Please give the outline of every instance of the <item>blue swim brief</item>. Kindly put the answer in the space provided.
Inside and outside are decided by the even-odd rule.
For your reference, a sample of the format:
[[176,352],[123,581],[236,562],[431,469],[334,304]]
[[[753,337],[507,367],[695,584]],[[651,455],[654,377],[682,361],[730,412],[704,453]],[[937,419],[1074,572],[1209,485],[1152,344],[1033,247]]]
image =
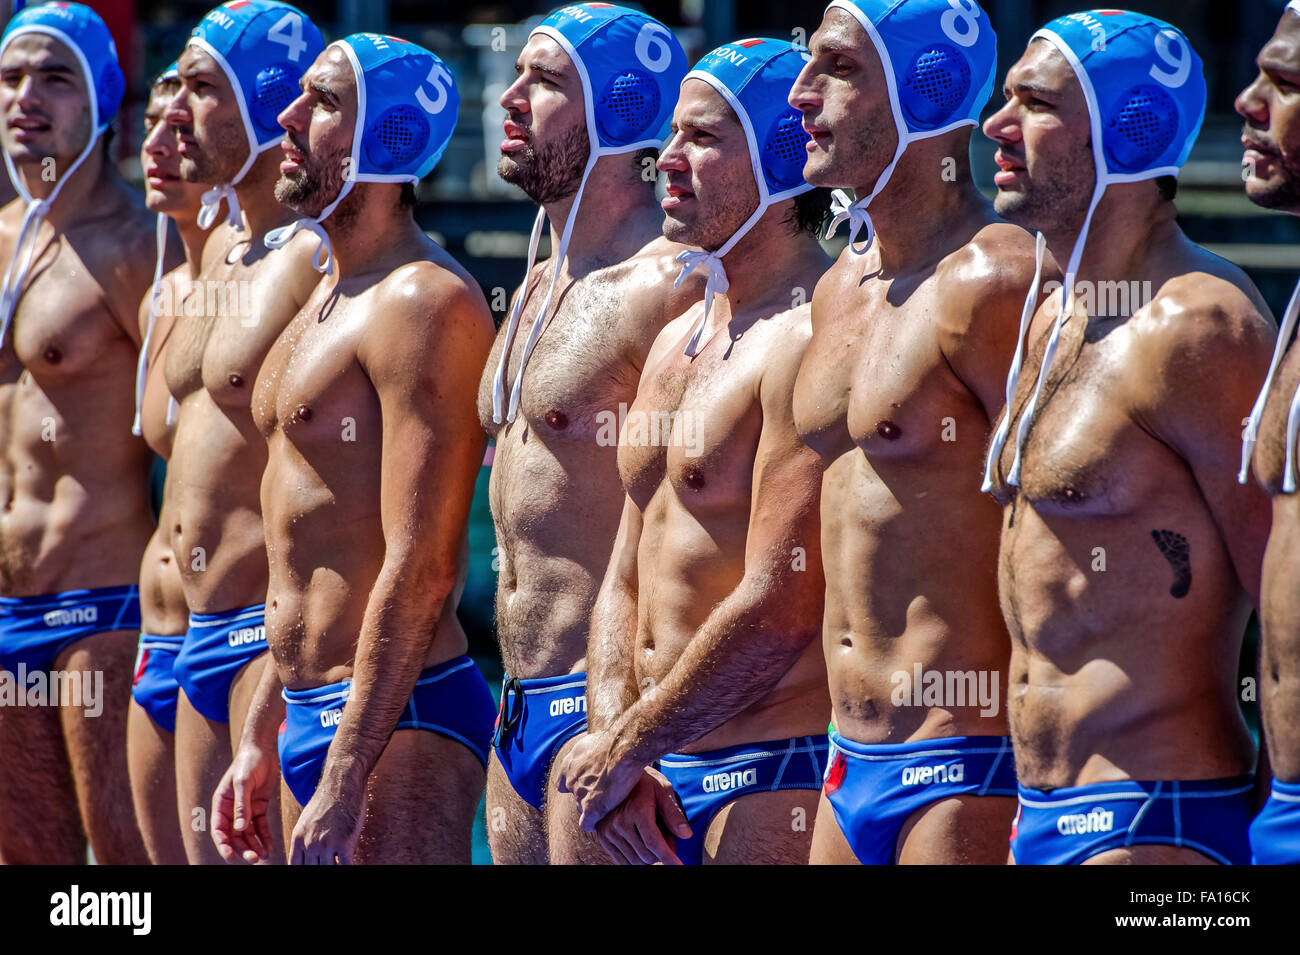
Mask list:
[[88,636],[121,630],[140,630],[138,588],[133,585],[66,591],[58,594],[29,597],[0,597],[0,668],[16,673],[20,665],[28,672],[52,670],[58,656],[69,646]]
[[158,635],[141,632],[132,693],[134,700],[158,726],[170,733],[174,733],[179,686],[173,673],[174,663],[186,635]]
[[243,667],[267,650],[264,617],[265,604],[218,613],[190,614],[188,631],[174,663],[174,676],[193,708],[206,719],[219,723],[229,723],[229,697],[232,684]]
[[1252,854],[1252,865],[1300,865],[1300,783],[1289,783],[1273,779],[1269,799],[1249,828],[1249,837]]
[[586,703],[586,672],[577,672],[544,678],[523,680],[507,677],[504,683],[493,742],[499,761],[516,793],[537,810],[542,809],[551,764],[560,748],[570,739],[587,730]]
[[[458,741],[466,746],[487,766],[495,707],[490,688],[472,659],[463,655],[424,670],[418,678],[413,693],[394,730],[421,729]],[[353,682],[349,679],[330,685],[303,690],[285,689],[282,694],[287,704],[285,722],[279,731],[278,748],[283,778],[299,804],[305,807],[315,792]]]
[[721,809],[738,798],[758,792],[797,789],[820,790],[828,749],[827,736],[819,735],[739,745],[697,754],[668,754],[656,761],[656,768],[669,780],[678,796],[693,833],[688,839],[676,838],[675,853],[685,865],[700,865],[703,861],[705,838],[711,821]]
[[1254,810],[1254,777],[1247,775],[1232,778],[1190,781],[1122,781],[1061,788],[1048,791],[1019,787],[1020,807],[1012,830],[1011,847],[1017,865],[1076,865],[1109,850],[1139,845],[1164,845],[1192,849],[1223,865],[1250,863],[1248,828]]
[[824,789],[839,827],[860,863],[871,865],[887,865],[895,863],[899,836],[908,818],[918,810],[946,798],[963,795],[1015,797],[1016,781],[1011,740],[1007,737],[985,736],[944,737],[896,744],[862,744],[831,731],[831,758],[827,767]]

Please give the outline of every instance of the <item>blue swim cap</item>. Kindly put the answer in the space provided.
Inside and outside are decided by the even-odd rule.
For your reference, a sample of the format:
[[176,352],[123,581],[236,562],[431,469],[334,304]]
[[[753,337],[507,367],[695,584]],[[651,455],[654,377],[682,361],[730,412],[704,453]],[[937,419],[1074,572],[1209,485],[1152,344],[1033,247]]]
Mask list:
[[198,222],[205,228],[212,226],[222,197],[228,199],[228,223],[242,229],[234,188],[252,167],[260,153],[278,145],[284,132],[276,120],[280,112],[300,94],[299,80],[324,47],[323,36],[307,16],[293,6],[276,0],[232,0],[211,10],[195,28],[187,43],[211,55],[231,82],[248,138],[249,155],[243,167],[228,184],[222,184],[205,194]]
[[1118,10],[1097,10],[1061,16],[1033,35],[1033,39],[1050,41],[1070,64],[1084,92],[1090,114],[1098,175],[1114,181],[1131,181],[1177,175],[1193,147],[1205,113],[1206,91],[1202,62],[1185,36],[1171,25],[1147,16]]
[[606,155],[660,146],[667,137],[679,85],[687,69],[686,53],[668,28],[646,14],[609,3],[585,3],[566,6],[549,15],[530,35],[544,34],[557,42],[575,64],[583,83],[592,148]]
[[700,339],[705,328],[715,292],[727,292],[729,284],[722,261],[773,205],[815,188],[803,179],[809,136],[803,126],[801,113],[788,104],[789,95],[806,61],[806,53],[786,40],[750,39],[727,44],[708,53],[682,81],[694,79],[707,83],[730,105],[744,128],[760,199],[756,210],[735,235],[716,251],[687,251],[678,256],[684,267],[675,284],[679,287],[697,267],[709,269],[703,312],[684,351],[691,357],[698,353]]
[[[1096,209],[1109,185],[1178,175],[1193,146],[1203,120],[1207,92],[1200,58],[1184,35],[1169,24],[1147,16],[1120,10],[1096,10],[1065,15],[1049,23],[1030,38],[1051,43],[1070,65],[1084,93],[1089,112],[1096,182],[1084,223],[1066,266],[1058,315],[1043,356],[1035,391],[1024,411],[1017,430],[1015,459],[1005,481],[1011,486],[1019,485],[1022,451],[1037,404],[1052,363],[1066,317],[1072,313],[1075,282]],[[1029,325],[1041,275],[1037,269],[1022,314],[1020,337],[1007,382],[1007,408],[1013,405]],[[1010,414],[1003,416],[988,453],[983,490],[991,490],[993,472],[1009,433]],[[1043,239],[1038,235],[1040,270]]]
[[[843,220],[851,223],[850,247],[854,254],[866,255],[875,234],[866,210],[871,200],[885,188],[908,145],[914,141],[940,135],[965,126],[978,126],[980,114],[991,96],[996,76],[997,40],[992,24],[976,0],[832,0],[826,11],[838,8],[852,15],[865,30],[882,62],[898,138],[895,157],[879,178],[871,194],[851,204],[847,193],[837,190],[833,207],[836,213],[826,237],[830,238]],[[854,240],[860,228],[867,229],[867,238],[860,248]]]
[[49,195],[43,199],[33,199],[24,186],[7,151],[4,159],[12,185],[26,204],[25,214],[0,291],[0,344],[4,339],[31,266],[40,223],[47,214],[62,187],[92,152],[118,110],[124,91],[124,78],[118,62],[115,44],[104,21],[89,7],[77,3],[53,2],[25,9],[11,18],[0,41],[0,56],[15,39],[26,34],[44,34],[62,42],[74,54],[89,92],[92,132],[85,147],[67,171],[59,177]]
[[[549,311],[588,178],[600,157],[661,147],[667,137],[680,84],[687,70],[686,52],[668,27],[644,13],[610,3],[569,4],[550,14],[529,36],[544,35],[558,43],[574,63],[582,82],[590,153],[575,200],[553,257],[556,271],[525,346],[504,421],[513,421],[518,409],[524,370]],[[521,292],[516,298],[508,323],[493,393],[494,422],[503,423],[505,367],[526,297]],[[546,210],[540,208],[532,234],[524,288],[534,266]]]
[[106,131],[121,104],[125,84],[113,39],[105,23],[91,8],[78,3],[52,2],[25,9],[10,19],[0,42],[0,54],[18,36],[30,33],[46,34],[60,41],[70,48],[78,60],[88,90],[93,91],[91,98],[92,119],[96,137]]
[[319,224],[337,208],[356,182],[416,183],[435,168],[451,139],[458,119],[460,98],[454,77],[443,61],[425,48],[396,37],[370,33],[356,33],[329,45],[344,52],[356,78],[358,108],[350,157],[350,171],[338,195],[316,218],[305,218],[266,234],[265,244],[272,249],[284,246],[299,228],[315,232],[322,241],[314,259],[317,270],[332,273],[332,258],[328,236]]

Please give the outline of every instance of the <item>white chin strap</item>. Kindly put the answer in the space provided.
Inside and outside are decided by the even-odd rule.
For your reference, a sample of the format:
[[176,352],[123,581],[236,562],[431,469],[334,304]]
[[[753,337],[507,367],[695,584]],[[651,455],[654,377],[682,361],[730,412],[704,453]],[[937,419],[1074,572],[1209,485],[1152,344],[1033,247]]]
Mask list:
[[95,149],[104,131],[100,129],[98,133],[92,135],[88,144],[65,174],[58,178],[48,197],[35,200],[27,191],[7,151],[1,150],[10,179],[18,194],[26,202],[26,210],[0,291],[0,346],[4,342],[33,262],[40,225],[48,214],[63,186]]
[[594,144],[575,197],[558,246],[553,255],[555,267],[548,292],[535,318],[524,348],[506,412],[503,419],[504,391],[508,360],[520,321],[529,282],[534,266],[542,228],[546,215],[544,207],[539,210],[530,239],[527,269],[523,285],[517,295],[510,316],[494,382],[493,397],[493,419],[496,424],[513,422],[518,410],[525,367],[542,331],[565,260],[584,191],[590,175],[602,153]]
[[[1263,411],[1271,387],[1296,327],[1300,309],[1300,285],[1296,286],[1290,299],[1279,330],[1275,349],[1266,379],[1253,407],[1243,440],[1241,466],[1238,476],[1239,483],[1246,483]],[[1300,431],[1300,387],[1291,399],[1287,421],[1284,468],[1282,489],[1284,493],[1295,493],[1297,489],[1295,465],[1297,436]]]
[[1016,349],[1006,383],[1005,413],[997,428],[988,454],[981,491],[989,492],[993,485],[992,477],[1008,434],[1015,393],[1021,371],[1028,329],[1036,310],[1046,242],[1041,232],[1036,235],[1035,250],[1035,271],[1033,280],[1023,306]]
[[248,137],[249,155],[241,169],[229,183],[215,186],[201,194],[201,205],[197,218],[198,225],[207,232],[214,224],[218,217],[222,200],[226,200],[227,208],[226,222],[238,231],[243,231],[243,225],[240,206],[235,187],[242,182],[261,154],[279,145],[276,141],[267,146],[259,147],[251,130],[246,125],[246,133]]
[[150,293],[149,308],[145,334],[137,362],[135,402],[135,414],[131,432],[138,437],[142,434],[141,413],[148,371],[150,342],[155,328],[157,300],[161,291],[161,281],[164,269],[168,223],[166,215],[159,213],[156,220],[156,257],[154,275]]
[[[679,289],[690,274],[700,267],[706,268],[709,274],[706,283],[703,311],[684,350],[685,355],[695,358],[701,347],[701,338],[707,326],[714,296],[718,293],[726,294],[729,290],[729,281],[722,261],[762,218],[773,203],[767,199],[762,199],[755,211],[740,229],[722,246],[713,252],[689,250],[679,254],[676,260],[683,263],[683,268],[674,284],[674,289]],[[766,189],[760,184],[760,189],[765,193]]]
[[[1007,486],[1019,486],[1023,447],[1031,426],[1033,417],[1058,347],[1064,323],[1073,312],[1075,282],[1094,214],[1107,186],[1106,176],[1100,173],[1082,228],[1070,255],[1062,288],[1060,307],[1042,359],[1033,395],[1023,411],[1017,430],[1014,461],[1006,479]],[[992,476],[1006,439],[1021,367],[1028,329],[1037,298],[1041,274],[1043,237],[1040,233],[1036,245],[1036,274],[1024,307],[1015,357],[1007,379],[1007,410],[990,449],[982,488],[987,491],[992,487]]]
[[338,206],[349,193],[355,184],[355,178],[348,177],[344,183],[337,197],[323,209],[319,215],[313,218],[303,218],[281,227],[268,231],[263,242],[268,249],[279,249],[286,245],[299,230],[313,233],[319,238],[319,242],[313,257],[313,264],[318,272],[332,275],[334,270],[333,263],[332,245],[326,231],[321,224]]

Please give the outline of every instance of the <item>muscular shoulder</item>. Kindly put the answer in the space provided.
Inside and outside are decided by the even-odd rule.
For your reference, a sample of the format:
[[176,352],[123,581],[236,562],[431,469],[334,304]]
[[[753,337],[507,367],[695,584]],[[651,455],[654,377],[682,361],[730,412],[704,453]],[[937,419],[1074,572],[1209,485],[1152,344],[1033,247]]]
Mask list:
[[1268,361],[1277,327],[1247,278],[1225,262],[1220,268],[1183,274],[1164,282],[1154,293],[1149,305],[1135,316],[1134,342],[1141,354],[1141,366],[1147,370],[1164,369],[1175,381],[1195,373],[1214,374],[1213,380],[1221,382],[1224,370],[1235,365],[1247,369]]
[[[273,287],[291,297],[292,315],[304,305],[322,278],[322,274],[315,268],[314,260],[320,239],[310,232],[300,231],[281,249],[268,249],[258,268],[263,282],[267,287]],[[235,242],[246,241],[246,233],[233,232],[231,236]],[[211,241],[221,241],[222,237],[215,235]],[[264,238],[258,237],[255,241],[262,242]]]
[[702,299],[706,277],[702,270],[697,270],[685,279],[680,288],[674,288],[683,268],[677,257],[687,248],[658,236],[642,248],[639,252],[616,267],[626,306],[623,314],[636,330],[650,326],[656,332]]
[[444,254],[433,260],[418,260],[400,266],[378,283],[368,303],[362,359],[367,365],[382,366],[411,355],[431,356],[435,353],[453,359],[474,356],[481,366],[492,341],[494,324],[484,296],[475,282],[459,265]]
[[[936,269],[935,280],[942,296],[943,307],[938,312],[941,330],[951,342],[957,342],[976,332],[986,337],[991,323],[1009,327],[1017,331],[1024,301],[1035,280],[1035,237],[1017,226],[995,222],[982,228],[971,241],[942,260]],[[1045,253],[1041,284],[1056,277],[1055,265]]]

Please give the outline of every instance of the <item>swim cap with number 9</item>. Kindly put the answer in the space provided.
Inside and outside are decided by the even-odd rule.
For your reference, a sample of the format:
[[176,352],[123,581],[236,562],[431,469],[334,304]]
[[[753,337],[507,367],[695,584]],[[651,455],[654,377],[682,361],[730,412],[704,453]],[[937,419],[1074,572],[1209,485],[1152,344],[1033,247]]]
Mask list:
[[1144,15],[1118,10],[1096,10],[1059,17],[1033,36],[1052,43],[1071,65],[1087,99],[1095,139],[1102,144],[1099,174],[1128,181],[1176,174],[1187,159],[1201,127],[1206,105],[1206,87],[1201,60],[1185,36],[1170,24]]

